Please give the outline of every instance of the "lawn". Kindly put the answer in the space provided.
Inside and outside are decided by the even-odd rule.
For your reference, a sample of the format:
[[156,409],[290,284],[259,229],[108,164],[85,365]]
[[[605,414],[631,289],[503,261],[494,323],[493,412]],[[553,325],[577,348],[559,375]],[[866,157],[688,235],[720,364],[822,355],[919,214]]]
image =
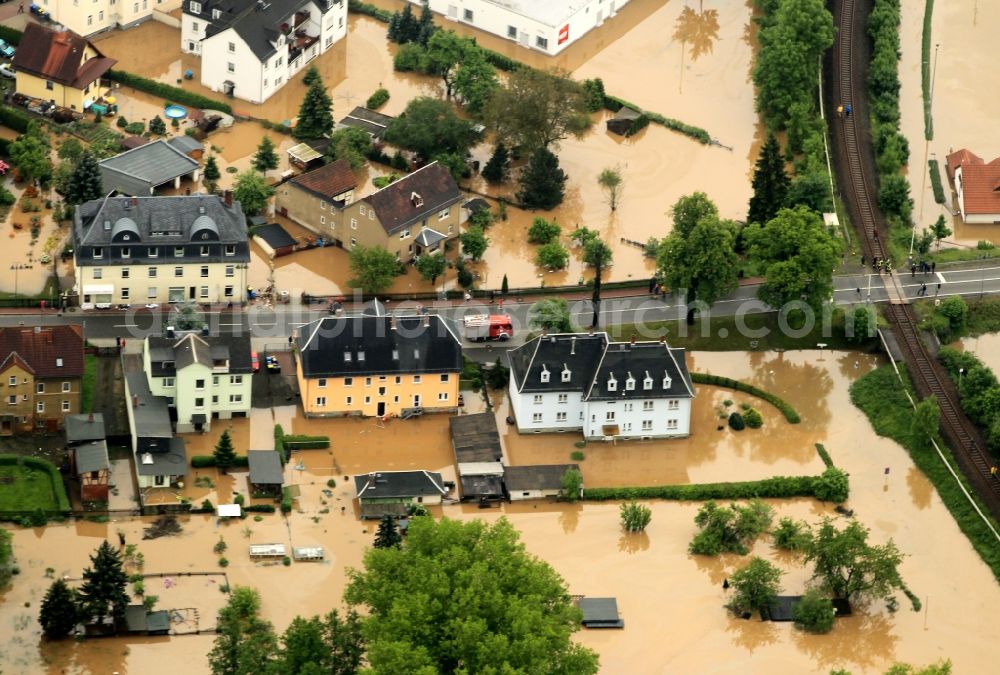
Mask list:
[[31,512],[39,510],[49,513],[69,510],[69,502],[59,473],[51,463],[37,458],[26,458],[10,455],[0,455],[0,512]]
[[[1000,543],[972,507],[953,477],[934,449],[924,450],[914,443],[910,430],[914,412],[905,392],[915,397],[909,377],[903,372],[904,384],[901,386],[891,365],[885,365],[868,373],[853,384],[850,392],[852,401],[868,418],[877,434],[893,439],[907,450],[917,467],[928,477],[959,526],[986,564],[990,567],[996,578],[1000,581]],[[950,463],[955,464],[950,451],[944,443],[938,441]],[[972,493],[963,475],[956,469],[964,485]],[[980,509],[985,513],[989,513],[980,502]],[[993,520],[993,527],[1000,528],[997,523]]]
[[88,354],[84,356],[84,371],[82,379],[81,406],[81,412],[86,413],[92,412],[93,397],[95,388],[97,371],[97,356]]

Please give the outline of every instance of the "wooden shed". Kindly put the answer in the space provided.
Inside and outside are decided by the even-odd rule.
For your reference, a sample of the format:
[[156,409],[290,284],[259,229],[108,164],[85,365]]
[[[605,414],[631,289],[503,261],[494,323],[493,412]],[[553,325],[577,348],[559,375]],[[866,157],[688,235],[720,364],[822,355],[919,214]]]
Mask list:
[[618,135],[627,135],[633,124],[641,116],[640,112],[624,105],[613,117],[607,120],[607,130]]

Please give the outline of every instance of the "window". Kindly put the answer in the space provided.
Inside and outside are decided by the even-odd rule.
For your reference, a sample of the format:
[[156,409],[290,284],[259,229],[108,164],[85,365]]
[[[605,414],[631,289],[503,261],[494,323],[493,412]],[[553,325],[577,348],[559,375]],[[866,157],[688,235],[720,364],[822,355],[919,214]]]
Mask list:
[[227,256],[234,256],[236,253],[236,244],[228,244],[224,246],[224,254]]
[[227,62],[227,71],[231,73],[235,73],[235,64],[231,62]]
[[378,389],[378,394],[380,397],[385,396],[386,392],[386,387],[382,386],[381,385]]
[[344,354],[344,362],[349,364],[352,360],[352,356],[350,351],[345,351]]
[[201,2],[190,2],[190,11],[195,14],[199,14],[201,10]]
[[606,421],[614,421],[616,413],[612,410],[610,410],[606,412]]
[[533,397],[533,403],[536,405],[541,405],[543,402],[543,395],[539,394],[535,394]]
[[209,275],[209,267],[207,266],[201,266],[200,269],[200,277],[203,278],[207,278]]
[[320,223],[324,225],[326,224],[325,216],[320,216]]
[[448,382],[449,380],[449,374],[445,373],[446,374],[441,374],[440,378],[441,382]]
[[447,392],[440,392],[438,396],[438,400],[441,401],[447,401],[449,398],[449,393]]
[[367,405],[371,403],[371,397],[369,396],[365,396],[364,399],[364,404]]
[[62,392],[65,393],[69,393],[71,390],[71,383],[69,382],[63,382],[62,385]]
[[671,419],[667,420],[667,429],[670,430],[677,430],[678,428],[678,420],[674,419]]
[[357,229],[357,221],[355,218],[351,218],[350,225],[351,225],[351,229]]
[[227,265],[225,268],[225,276],[228,277],[233,277],[234,275],[234,267],[231,265]]
[[92,272],[93,278],[93,279],[98,280],[103,278],[103,270],[100,268],[94,268]]
[[469,9],[465,9],[464,12],[464,20],[468,22],[473,22],[474,20],[474,13],[473,11]]
[[[401,376],[395,376],[394,380],[394,384],[398,385],[401,384]],[[398,360],[398,355],[394,358],[397,358]]]
[[215,374],[212,378],[212,382],[213,386],[218,386],[219,384],[219,377]]
[[139,11],[139,5],[138,3],[134,3],[134,13],[138,13]]
[[317,381],[317,386],[320,388],[326,388],[327,386],[327,379],[325,378],[319,378]]
[[626,379],[626,390],[631,391],[635,389],[636,380],[631,376]]
[[198,30],[199,25],[198,22],[192,22],[191,29],[192,27],[192,32],[197,32]]
[[11,376],[9,379],[9,385],[12,386],[16,386],[17,384],[17,380],[16,376]]
[[515,39],[517,38],[517,27],[508,25],[507,30],[507,34],[508,38]]
[[157,297],[157,288],[155,287],[148,287],[147,292],[147,299],[156,299]]
[[[263,85],[266,89],[269,85],[269,81],[266,77],[263,82]],[[266,64],[265,62],[265,66],[266,68]]]
[[366,207],[363,205],[362,204],[359,208],[360,214],[361,216],[365,216],[366,214]]
[[93,15],[88,15],[87,18],[87,25],[90,26],[92,25],[93,21]]
[[210,398],[212,398],[211,402],[213,406],[218,404],[219,403],[219,399],[217,395],[214,395]]
[[347,378],[344,378],[344,387],[348,387],[353,385],[353,378],[349,377],[345,377]]
[[562,393],[558,395],[558,403],[563,404],[567,403],[568,401],[568,394]]
[[195,382],[195,389],[198,390],[204,390],[205,386],[205,380],[203,379],[197,379]]
[[670,377],[669,376],[665,376],[663,380],[663,389],[669,389],[671,386],[672,381]]
[[421,376],[419,375],[415,375],[413,379],[413,383],[416,384],[420,384],[421,382]]
[[372,384],[372,378],[370,377],[366,377],[365,380],[365,386],[371,386]]
[[450,208],[445,208],[438,213],[438,220],[442,220],[448,217],[450,213]]
[[165,476],[161,475],[155,475],[154,478],[154,485],[157,486],[164,486],[165,484]]
[[17,401],[17,399],[16,395],[12,395],[8,396],[8,401],[9,405],[16,405]]
[[233,291],[234,287],[230,285],[224,287],[224,296],[227,297],[233,297]]
[[228,43],[228,48],[229,52],[234,53],[235,53],[235,43],[231,42]]
[[158,249],[154,247],[149,247],[147,253],[148,257],[153,258],[157,258],[158,256]]
[[199,398],[201,397],[195,399],[194,407],[197,408],[203,408],[204,406],[204,399],[205,398]]
[[533,413],[532,420],[533,423],[541,423],[543,420],[543,414],[541,413]]
[[642,430],[644,431],[648,431],[652,430],[653,424],[652,420],[643,420],[642,423]]
[[200,297],[203,298],[208,298],[209,292],[209,287],[207,286],[201,286],[200,289]]
[[103,247],[94,247],[92,250],[92,255],[94,259],[99,259],[103,258]]
[[175,379],[171,377],[167,377],[162,380],[163,387],[172,388],[175,384]]
[[356,238],[352,237],[351,236],[350,243],[350,247],[353,248],[357,246],[357,242]]
[[607,386],[607,390],[610,391],[616,391],[617,389],[617,382],[613,377],[608,379]]
[[571,379],[571,373],[568,369],[564,369],[561,373],[561,381],[564,382],[569,382]]
[[625,403],[624,406],[624,412],[632,412],[634,407],[634,403]]
[[230,385],[241,385],[243,381],[242,379],[242,375],[230,375]]
[[122,300],[128,300],[130,295],[130,289],[124,286],[121,290],[121,296]]
[[148,278],[156,278],[157,276],[157,269],[159,268],[153,267],[149,267],[148,270]]
[[540,381],[543,383],[548,383],[550,380],[550,373],[543,365],[543,369],[540,375]]
[[353,398],[351,396],[347,396],[346,399],[346,405],[350,406],[351,405],[352,405]]
[[64,413],[70,411],[70,402],[67,400],[62,400],[61,405],[61,409]]
[[45,407],[45,406],[44,402],[40,401],[36,403],[36,412],[39,413],[44,413]]
[[174,257],[183,257],[185,252],[185,250],[183,246],[175,246],[174,249]]
[[643,404],[643,411],[652,411],[654,408],[654,402],[652,401],[644,401]]
[[200,245],[199,255],[202,257],[206,257],[208,256],[210,252],[210,248],[206,245],[202,245],[201,247]]
[[122,268],[121,273],[121,275],[122,279],[126,279],[130,278],[130,269],[128,268]]
[[237,404],[242,403],[242,394],[231,394],[228,401],[232,404]]
[[401,231],[400,236],[399,235],[400,240],[404,240],[410,237],[411,235],[411,230],[407,229],[403,229],[405,230]]
[[325,396],[321,396],[316,398],[316,406],[319,407],[325,407],[326,405],[326,398]]
[[668,403],[668,410],[678,410],[679,408],[679,401],[677,400],[669,400]]
[[547,50],[548,42],[547,38],[544,38],[540,36],[536,36],[536,47]]
[[557,412],[556,415],[556,421],[559,422],[565,422],[567,419],[567,413],[565,412]]
[[36,385],[36,393],[40,394],[44,394],[45,392],[45,386],[43,382],[38,382]]
[[175,267],[174,270],[174,276],[177,277],[182,277],[183,275],[183,267]]
[[122,258],[130,258],[130,247],[122,247],[121,250],[121,254]]

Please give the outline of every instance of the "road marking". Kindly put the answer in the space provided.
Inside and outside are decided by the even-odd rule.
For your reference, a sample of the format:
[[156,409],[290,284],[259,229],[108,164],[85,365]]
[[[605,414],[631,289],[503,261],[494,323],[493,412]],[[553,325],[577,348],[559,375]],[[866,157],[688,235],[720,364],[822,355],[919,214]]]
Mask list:
[[938,279],[939,283],[946,283],[946,281],[942,273],[937,271],[936,276]]

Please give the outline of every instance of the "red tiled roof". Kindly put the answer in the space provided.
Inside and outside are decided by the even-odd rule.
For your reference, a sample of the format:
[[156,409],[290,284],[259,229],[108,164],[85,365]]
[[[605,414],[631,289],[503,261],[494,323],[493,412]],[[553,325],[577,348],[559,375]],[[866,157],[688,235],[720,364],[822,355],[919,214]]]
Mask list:
[[967,149],[963,148],[948,155],[946,161],[947,172],[949,179],[954,180],[954,175],[955,169],[962,165],[973,164],[983,164],[983,160],[979,157]]
[[962,197],[965,214],[1000,214],[1000,163],[992,162],[988,164],[966,164],[961,166]]
[[341,159],[295,177],[291,182],[311,192],[329,199],[353,189],[357,186],[357,179],[347,160]]
[[[21,71],[68,86],[79,89],[98,79],[118,61],[106,57],[83,37],[69,31],[56,31],[30,21],[26,26],[13,60],[14,71]],[[83,61],[85,48],[89,45],[96,53],[96,57]]]
[[[16,327],[0,328],[0,363],[7,361],[12,354],[24,361],[38,378],[59,377],[82,378],[84,366],[84,343],[82,326],[77,324],[34,328]],[[62,366],[58,365],[57,359],[61,360]]]
[[402,227],[422,219],[462,199],[461,194],[449,170],[437,162],[433,162],[362,199],[374,209],[385,231],[390,234]]

